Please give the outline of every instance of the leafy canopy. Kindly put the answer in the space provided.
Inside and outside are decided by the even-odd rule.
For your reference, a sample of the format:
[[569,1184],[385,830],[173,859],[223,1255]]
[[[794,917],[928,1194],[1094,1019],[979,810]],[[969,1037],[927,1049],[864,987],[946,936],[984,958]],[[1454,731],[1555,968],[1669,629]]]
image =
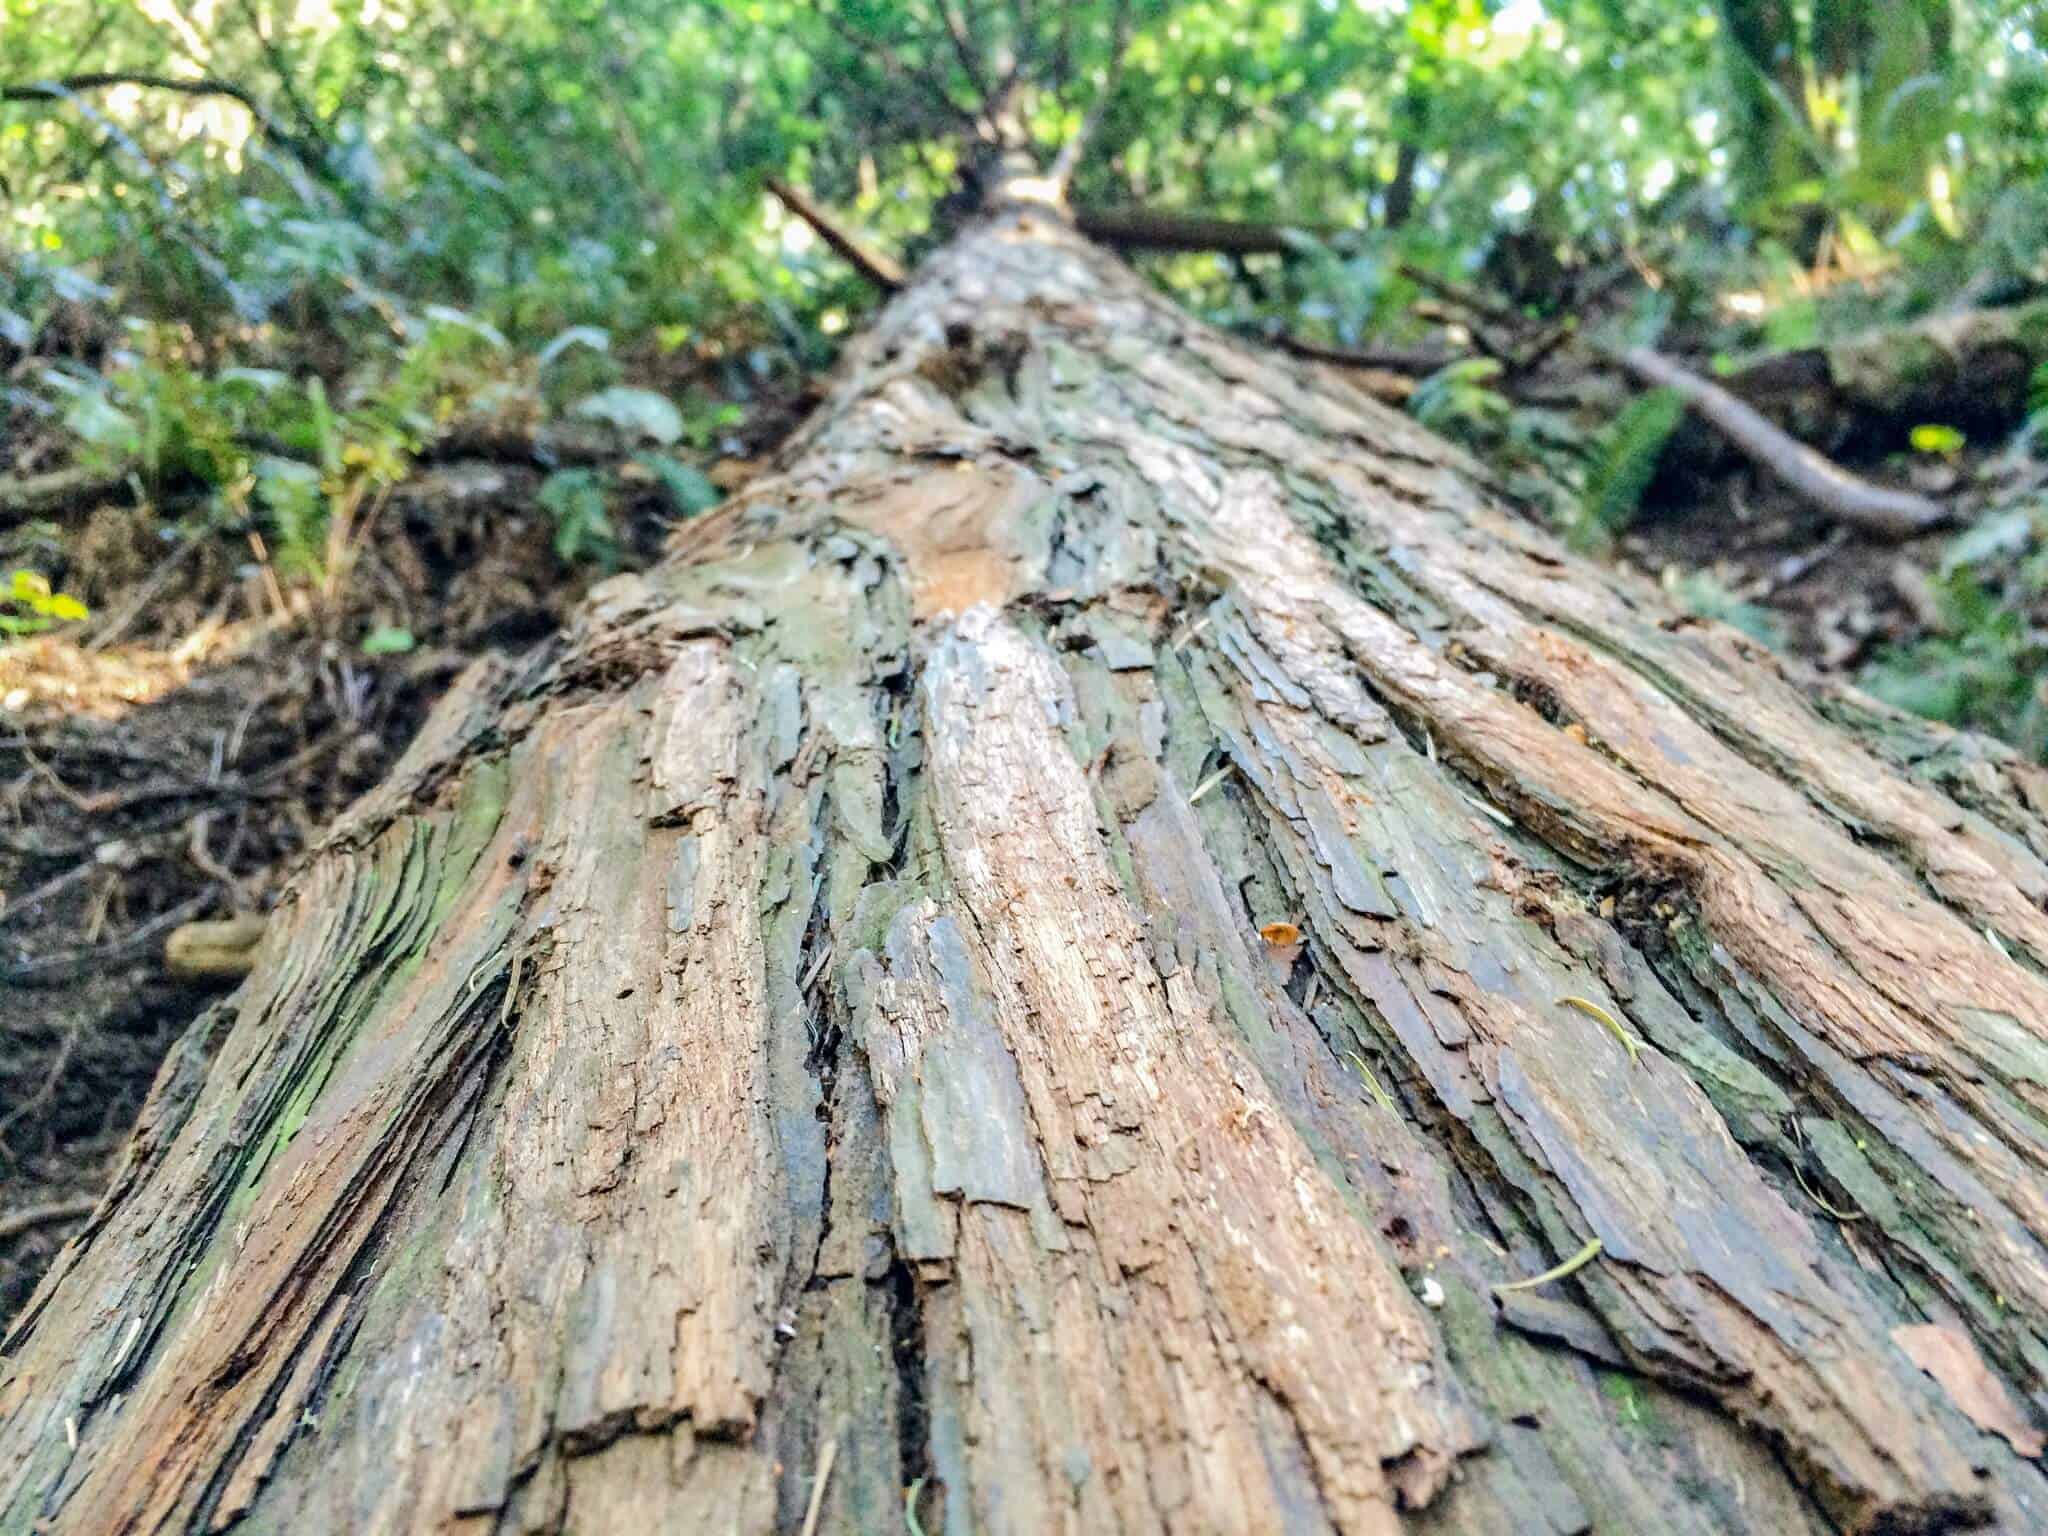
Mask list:
[[[93,0],[1,0],[9,99],[0,109],[0,170],[13,211],[8,328],[32,329],[64,276],[114,290],[131,311],[224,333],[270,324],[351,326],[428,300],[475,310],[511,336],[546,339],[571,326],[813,354],[865,298],[850,275],[760,193],[769,173],[806,184],[883,243],[915,244],[997,102],[1049,157],[1111,86],[1076,194],[1339,230],[1399,231],[1401,255],[1444,271],[1548,260],[1651,243],[1673,219],[1720,234],[1728,253],[1786,247],[1804,261],[1825,241],[1869,264],[1918,242],[1939,257],[2002,240],[2018,265],[2037,261],[2040,223],[2009,206],[2048,171],[2048,72],[2027,0],[1842,0],[1807,6],[1776,0],[889,0],[161,0],[111,8]],[[1161,277],[1218,311],[1262,302],[1227,263],[1188,257],[1161,263]],[[109,74],[215,85],[209,93],[95,79]]]

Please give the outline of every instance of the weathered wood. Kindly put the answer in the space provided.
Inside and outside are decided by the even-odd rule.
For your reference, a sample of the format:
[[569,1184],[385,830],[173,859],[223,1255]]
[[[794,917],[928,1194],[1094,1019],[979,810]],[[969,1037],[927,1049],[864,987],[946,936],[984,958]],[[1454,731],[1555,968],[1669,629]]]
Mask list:
[[[0,1530],[774,1530],[879,1531],[964,1531],[1786,1532],[2043,1528],[2048,1496],[2034,1460],[2048,1335],[2048,781],[2005,751],[1806,686],[1734,634],[1678,618],[1648,586],[1578,560],[1497,506],[1458,454],[1319,368],[1257,354],[1192,324],[1042,210],[1010,209],[934,258],[854,349],[833,396],[773,471],[684,533],[659,569],[611,581],[543,654],[467,674],[390,778],[335,828],[268,923],[254,974],[165,1069],[115,1189],[0,1346]],[[1541,1288],[1498,1291],[1597,1243],[1594,1258]]]

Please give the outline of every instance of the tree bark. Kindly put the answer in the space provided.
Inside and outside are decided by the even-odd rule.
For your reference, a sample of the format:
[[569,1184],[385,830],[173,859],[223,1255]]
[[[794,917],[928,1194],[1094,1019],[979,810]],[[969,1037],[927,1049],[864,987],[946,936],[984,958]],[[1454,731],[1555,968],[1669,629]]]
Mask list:
[[[2048,1327],[2048,781],[2004,749],[1807,687],[1732,631],[1678,618],[1646,584],[1578,560],[1499,506],[1456,452],[1311,365],[1256,354],[1192,323],[1042,210],[1010,209],[939,254],[885,311],[778,470],[684,533],[664,565],[602,586],[569,633],[537,656],[468,673],[387,782],[334,828],[270,923],[254,973],[166,1065],[116,1185],[5,1338],[0,1404],[0,1531],[784,1530],[875,1531],[1809,1532],[2043,1527],[2038,1435]],[[1527,1290],[1503,1287],[1591,1253],[1571,1274]]]

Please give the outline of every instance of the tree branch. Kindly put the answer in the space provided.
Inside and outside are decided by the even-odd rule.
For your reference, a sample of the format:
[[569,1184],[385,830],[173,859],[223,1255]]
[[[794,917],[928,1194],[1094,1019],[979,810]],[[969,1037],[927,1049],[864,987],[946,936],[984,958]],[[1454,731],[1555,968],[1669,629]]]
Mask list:
[[1142,207],[1098,207],[1077,209],[1074,213],[1075,226],[1090,239],[1122,249],[1198,252],[1209,251],[1240,255],[1288,253],[1285,227],[1162,212]]
[[855,268],[871,283],[885,292],[895,292],[905,281],[903,270],[887,256],[869,250],[835,221],[806,194],[778,178],[769,177],[764,184],[788,210],[809,225],[829,247]]
[[111,471],[83,466],[75,466],[22,477],[0,477],[0,529],[30,519],[51,516],[110,497],[123,489],[129,469],[125,466]]
[[[1119,248],[1192,252],[1209,251],[1238,255],[1291,253],[1290,234],[1296,233],[1325,239],[1339,231],[1308,226],[1274,225],[1162,212],[1142,207],[1079,208],[1074,215],[1076,226],[1090,238]],[[1524,319],[1514,311],[1437,274],[1405,262],[1399,265],[1400,275],[1435,296],[1497,324],[1519,325]]]
[[1075,134],[1059,151],[1049,173],[1049,178],[1060,199],[1064,200],[1082,160],[1097,131],[1120,81],[1129,41],[1129,0],[1119,0],[1115,15],[1111,56],[1103,86],[1087,109]]
[[1525,317],[1508,307],[1497,303],[1463,285],[1407,262],[1400,262],[1397,267],[1399,275],[1437,298],[1497,325],[1514,328],[1527,324]]
[[250,90],[233,82],[211,77],[175,77],[133,72],[106,71],[75,74],[65,77],[0,87],[0,101],[15,102],[61,101],[85,91],[123,85],[195,96],[217,96],[232,99],[248,110],[264,136],[277,142],[310,168],[321,171],[323,162],[318,151],[282,127]]
[[[973,88],[978,92],[984,117],[995,111],[996,90],[983,69],[967,27],[965,16],[955,10],[949,0],[936,0],[936,8],[959,61]],[[990,127],[996,126],[991,117]]]
[[1458,354],[1435,347],[1388,347],[1350,348],[1320,343],[1282,333],[1255,337],[1291,355],[1348,368],[1379,370],[1425,377],[1460,359]]
[[131,85],[198,96],[225,95],[238,101],[260,120],[267,119],[268,113],[247,89],[232,82],[210,77],[183,78],[132,72],[106,71],[84,73],[0,88],[0,99],[15,101],[54,99],[88,90],[121,85]]
[[82,1197],[26,1207],[0,1215],[0,1241],[5,1241],[42,1226],[77,1220],[91,1214],[99,1204],[99,1197]]
[[297,87],[294,70],[272,31],[263,24],[263,18],[254,0],[243,0],[242,10],[245,23],[258,40],[272,69],[280,93],[306,142],[320,146],[324,158],[327,148],[325,126]]
[[194,96],[217,96],[234,100],[251,114],[261,139],[280,148],[312,181],[272,160],[302,199],[312,202],[316,183],[338,198],[347,212],[359,219],[366,212],[360,195],[330,164],[329,147],[287,78],[282,80],[286,98],[307,121],[308,131],[303,136],[286,130],[250,90],[232,81],[211,77],[174,77],[135,72],[103,71],[0,87],[0,101],[22,103],[73,101],[88,117],[93,115],[79,93],[121,84]]
[[1847,471],[1794,438],[1726,390],[1652,350],[1640,348],[1601,351],[1601,355],[1643,384],[1675,391],[1749,460],[1771,473],[1787,487],[1842,522],[1889,540],[1914,537],[1946,523],[1950,515],[1940,504],[1914,493],[1876,486]]

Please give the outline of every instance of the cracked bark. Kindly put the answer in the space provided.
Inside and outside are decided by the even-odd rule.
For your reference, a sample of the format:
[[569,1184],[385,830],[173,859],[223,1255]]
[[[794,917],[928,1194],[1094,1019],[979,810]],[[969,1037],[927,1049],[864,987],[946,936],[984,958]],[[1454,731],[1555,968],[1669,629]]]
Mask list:
[[[1325,372],[1255,353],[1195,326],[1043,212],[1010,210],[935,257],[854,349],[834,394],[770,476],[685,533],[657,570],[611,581],[546,651],[470,672],[389,780],[336,826],[270,927],[255,973],[166,1066],[116,1187],[6,1336],[0,1385],[0,1531],[797,1529],[831,1442],[820,1529],[850,1531],[936,1531],[1721,1532],[2042,1528],[2047,1491],[2033,1459],[2048,1335],[2048,782],[2005,750],[1807,687],[1736,635],[1676,617],[1648,587],[1577,560],[1498,506],[1473,465]],[[1593,1262],[1540,1290],[1495,1294],[1597,1240]]]

